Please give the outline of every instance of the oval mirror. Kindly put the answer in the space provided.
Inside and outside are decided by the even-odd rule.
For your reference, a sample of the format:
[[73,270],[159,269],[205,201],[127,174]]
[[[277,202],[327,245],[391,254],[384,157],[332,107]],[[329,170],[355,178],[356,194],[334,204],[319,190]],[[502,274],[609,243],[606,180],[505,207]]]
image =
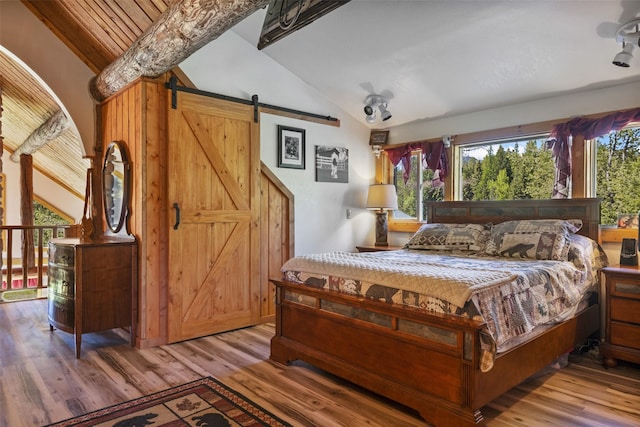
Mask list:
[[103,192],[104,210],[107,224],[110,230],[114,233],[119,233],[125,223],[128,212],[128,195],[129,165],[125,149],[123,145],[116,141],[112,141],[106,150],[103,168]]

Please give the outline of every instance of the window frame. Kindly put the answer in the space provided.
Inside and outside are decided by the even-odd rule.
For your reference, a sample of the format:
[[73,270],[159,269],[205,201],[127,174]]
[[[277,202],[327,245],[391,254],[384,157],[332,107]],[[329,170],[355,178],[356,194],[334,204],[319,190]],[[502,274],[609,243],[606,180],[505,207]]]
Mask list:
[[[421,193],[419,190],[421,187],[422,181],[422,177],[420,172],[422,168],[421,155],[421,150],[411,150],[411,162],[412,168],[414,164],[414,160],[417,162],[416,165],[418,169],[416,183],[415,191],[418,196],[417,198],[416,215],[415,219],[413,218],[405,218],[411,221],[415,220],[419,221],[422,217],[423,209],[421,205]],[[392,165],[391,171],[392,181],[395,185],[396,179],[403,179],[402,177],[398,177],[396,169],[398,167]],[[397,194],[398,192],[397,188],[396,190]]]
[[[402,218],[411,221],[418,221],[422,223],[425,222],[419,219],[423,218],[425,213],[424,204],[424,199],[423,199],[425,190],[423,188],[425,182],[424,177],[425,172],[427,171],[435,172],[428,168],[424,167],[421,149],[416,149],[411,151],[411,167],[417,167],[416,180],[416,185],[414,190],[418,196],[416,199],[416,217]],[[391,183],[395,184],[397,180],[401,180],[404,178],[398,175],[396,168],[400,165],[400,163],[396,166],[390,165],[390,169]],[[390,216],[394,215],[396,211],[400,211],[400,207],[397,210],[390,213]],[[397,218],[395,219],[398,221],[401,219]]]
[[[597,137],[592,139],[584,139],[585,164],[588,165],[585,169],[585,197],[597,197]],[[633,238],[637,239],[639,235],[639,229],[621,229],[614,226],[600,224],[600,233],[601,241],[609,243],[622,243],[623,238]],[[640,127],[640,122],[632,122],[621,129],[630,128],[635,128]]]
[[454,158],[456,159],[455,166],[453,164],[451,170],[456,175],[454,181],[453,189],[454,191],[454,200],[463,200],[463,188],[462,167],[459,166],[463,157],[462,152],[465,148],[498,144],[520,141],[524,141],[532,139],[540,139],[549,137],[549,131],[542,133],[538,133],[527,135],[520,135],[516,137],[510,137],[497,139],[493,139],[486,141],[478,141],[473,143],[463,144],[459,144],[454,147]]
[[[523,125],[519,125],[468,133],[453,136],[451,146],[446,149],[449,162],[449,173],[445,178],[444,201],[461,200],[461,171],[458,167],[461,160],[461,147],[481,144],[491,141],[523,139],[533,136],[548,135],[554,125],[566,122],[572,118],[559,119]],[[595,184],[591,178],[595,178],[595,143],[590,143],[581,136],[575,136],[571,142],[572,166],[572,198],[595,197]],[[415,232],[425,222],[417,219],[396,219],[391,211],[388,222],[388,230],[394,232]],[[393,166],[384,152],[376,161],[376,182],[393,183]],[[632,237],[637,237],[638,230],[634,229],[627,230],[614,228],[601,227],[601,242],[621,242],[623,238]],[[584,116],[588,118],[597,119],[616,112],[617,110]],[[398,145],[409,144],[413,142],[406,142]],[[437,141],[437,139],[431,139],[426,141]]]

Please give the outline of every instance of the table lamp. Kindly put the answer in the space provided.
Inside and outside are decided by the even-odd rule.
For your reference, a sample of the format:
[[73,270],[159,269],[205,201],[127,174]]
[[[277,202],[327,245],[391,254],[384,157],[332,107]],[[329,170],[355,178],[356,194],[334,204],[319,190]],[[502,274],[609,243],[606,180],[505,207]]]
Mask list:
[[376,237],[375,246],[388,246],[387,236],[388,232],[388,215],[387,210],[394,210],[398,208],[396,190],[394,184],[374,184],[369,187],[368,196],[366,206],[369,209],[376,209]]

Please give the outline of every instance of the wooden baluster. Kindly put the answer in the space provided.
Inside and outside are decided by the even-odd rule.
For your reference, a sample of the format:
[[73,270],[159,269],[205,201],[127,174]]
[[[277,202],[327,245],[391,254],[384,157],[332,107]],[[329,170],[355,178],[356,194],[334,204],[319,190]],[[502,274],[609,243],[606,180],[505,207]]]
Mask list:
[[8,229],[7,232],[7,274],[6,278],[7,286],[6,290],[10,290],[12,283],[12,273],[13,265],[12,267],[13,259],[12,247],[13,243],[13,229]]

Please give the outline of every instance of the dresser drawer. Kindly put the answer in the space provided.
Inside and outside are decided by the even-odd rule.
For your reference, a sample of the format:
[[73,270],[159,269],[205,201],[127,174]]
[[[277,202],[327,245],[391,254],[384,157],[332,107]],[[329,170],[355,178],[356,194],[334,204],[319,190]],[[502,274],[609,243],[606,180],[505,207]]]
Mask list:
[[74,322],[74,299],[62,297],[58,295],[49,294],[48,313],[49,319],[53,320],[53,321],[67,326],[73,328]]
[[634,323],[640,325],[640,301],[635,300],[612,297],[610,302],[611,308],[611,312],[610,316],[611,320]]
[[640,281],[636,280],[628,279],[617,279],[611,283],[610,291],[612,296],[618,296],[640,300]]
[[640,325],[634,325],[612,321],[610,329],[611,336],[608,338],[611,344],[638,349],[640,349]]
[[49,248],[49,262],[59,266],[72,267],[74,266],[74,246],[55,245],[50,243]]
[[49,292],[59,296],[69,297],[73,298],[75,294],[74,280],[75,280],[74,270],[65,268],[50,266],[48,272],[48,284]]

